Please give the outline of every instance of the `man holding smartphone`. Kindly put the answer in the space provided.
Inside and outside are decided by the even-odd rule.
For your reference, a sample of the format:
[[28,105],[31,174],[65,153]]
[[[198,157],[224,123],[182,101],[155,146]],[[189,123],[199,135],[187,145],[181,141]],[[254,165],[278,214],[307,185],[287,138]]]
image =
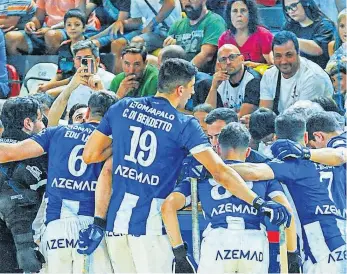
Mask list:
[[212,83],[205,102],[215,107],[225,107],[232,108],[238,113],[239,117],[253,112],[259,104],[259,96],[261,75],[252,69],[244,65],[244,57],[236,46],[228,44],[221,47],[218,51],[216,68],[216,72],[213,77]]

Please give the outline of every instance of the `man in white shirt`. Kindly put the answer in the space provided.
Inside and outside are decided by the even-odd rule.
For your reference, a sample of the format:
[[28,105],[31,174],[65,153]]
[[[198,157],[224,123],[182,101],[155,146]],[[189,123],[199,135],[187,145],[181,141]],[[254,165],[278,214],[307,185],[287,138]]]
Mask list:
[[263,76],[260,85],[260,107],[265,107],[273,110],[277,113],[281,113],[290,106],[299,100],[311,100],[317,97],[323,96],[328,97],[332,96],[333,92],[333,86],[328,75],[323,69],[313,62],[305,58],[299,56],[299,46],[297,38],[294,33],[287,31],[281,31],[275,35],[272,45],[272,49],[274,53],[274,60],[275,66],[267,70]]

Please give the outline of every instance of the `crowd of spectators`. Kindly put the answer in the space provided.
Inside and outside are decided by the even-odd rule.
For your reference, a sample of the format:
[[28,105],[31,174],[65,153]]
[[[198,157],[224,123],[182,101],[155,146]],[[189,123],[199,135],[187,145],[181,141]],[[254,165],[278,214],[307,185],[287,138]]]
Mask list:
[[[298,108],[317,109],[333,112],[335,117],[343,127],[345,123],[346,99],[347,35],[347,11],[345,1],[313,0],[279,0],[285,20],[282,30],[276,32],[265,27],[267,18],[260,18],[258,14],[259,4],[264,1],[246,0],[211,1],[207,0],[22,0],[0,0],[0,97],[6,105],[10,92],[6,65],[8,57],[15,55],[40,55],[58,55],[58,68],[55,76],[48,82],[39,84],[37,90],[30,90],[29,98],[40,103],[43,123],[48,126],[83,122],[89,99],[94,92],[104,92],[120,100],[125,97],[139,97],[156,95],[159,69],[164,61],[170,58],[186,59],[199,69],[195,80],[195,93],[181,111],[196,116],[207,135],[207,126],[222,120],[215,133],[209,133],[212,144],[218,146],[214,137],[218,136],[223,126],[229,122],[228,115],[233,115],[232,121],[246,124],[252,136],[253,157],[257,158],[259,153],[271,158],[270,148],[274,133],[274,122],[276,115]],[[101,61],[100,54],[106,54],[112,58],[112,65],[107,67]]]

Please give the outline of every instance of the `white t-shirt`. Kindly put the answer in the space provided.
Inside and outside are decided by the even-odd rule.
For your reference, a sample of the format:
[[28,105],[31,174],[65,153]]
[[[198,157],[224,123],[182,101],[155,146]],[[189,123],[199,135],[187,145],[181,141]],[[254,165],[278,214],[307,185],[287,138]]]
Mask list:
[[[131,18],[142,18],[142,20],[145,27],[152,19],[152,18],[156,16],[146,3],[144,0],[132,0],[131,3],[131,8],[130,12]],[[181,14],[182,10],[181,9],[181,5],[179,0],[175,0],[175,7],[168,17],[164,20],[166,24],[170,27],[177,21],[181,19]],[[163,0],[148,0],[148,1],[158,14],[163,4]]]
[[[281,75],[281,87],[278,108],[279,113],[281,113],[286,109],[297,101],[302,100],[311,100],[320,96],[331,97],[333,93],[333,86],[327,73],[317,64],[303,57],[300,57],[300,67],[296,74],[289,79],[284,79]],[[260,100],[274,100],[276,92],[277,82],[279,70],[274,66],[266,71],[263,76],[260,85]]]
[[[93,91],[92,89],[87,86],[83,85],[79,85],[72,93],[68,101],[67,108],[68,112],[70,110],[72,106],[78,103],[83,104],[88,104],[88,101]],[[115,75],[101,68],[98,68],[97,74],[99,75],[102,80],[105,89],[108,90],[113,79],[114,79]]]

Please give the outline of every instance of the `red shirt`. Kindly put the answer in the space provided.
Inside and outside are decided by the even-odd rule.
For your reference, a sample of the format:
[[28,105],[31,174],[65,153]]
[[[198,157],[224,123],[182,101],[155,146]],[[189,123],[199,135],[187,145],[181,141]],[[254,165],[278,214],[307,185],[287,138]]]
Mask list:
[[218,41],[218,49],[225,44],[232,44],[239,48],[240,52],[244,55],[245,61],[251,61],[255,62],[266,63],[266,61],[263,56],[263,54],[269,54],[271,51],[272,42],[273,38],[273,34],[268,30],[264,27],[258,26],[256,32],[250,35],[247,41],[241,46],[238,45],[233,34],[232,34],[230,30],[225,31],[220,37]]

